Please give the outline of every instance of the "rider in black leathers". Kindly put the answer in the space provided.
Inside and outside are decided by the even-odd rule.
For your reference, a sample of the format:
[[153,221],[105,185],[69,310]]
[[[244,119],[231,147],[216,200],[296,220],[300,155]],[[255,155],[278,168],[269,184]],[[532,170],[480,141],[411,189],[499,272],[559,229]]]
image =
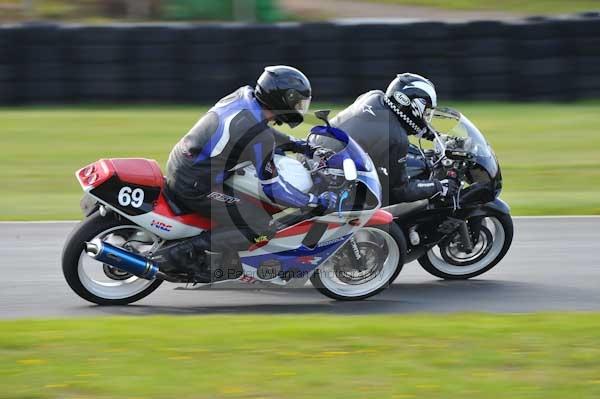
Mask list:
[[383,206],[404,202],[408,202],[435,197],[452,197],[458,189],[458,183],[453,179],[433,180],[410,180],[407,173],[406,165],[409,142],[408,135],[415,135],[428,139],[433,139],[429,125],[433,111],[437,105],[437,98],[434,86],[428,79],[415,74],[404,73],[397,76],[390,84],[385,93],[379,90],[370,91],[358,97],[353,104],[341,112],[331,120],[331,125],[339,128],[346,132],[368,152],[377,168],[383,190]]

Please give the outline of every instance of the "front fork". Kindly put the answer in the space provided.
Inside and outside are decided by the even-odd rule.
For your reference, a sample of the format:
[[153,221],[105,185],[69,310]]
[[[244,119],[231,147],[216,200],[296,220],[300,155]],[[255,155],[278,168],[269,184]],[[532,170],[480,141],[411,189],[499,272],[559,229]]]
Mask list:
[[363,271],[367,269],[366,261],[364,256],[360,253],[360,249],[356,240],[355,236],[353,235],[349,240],[354,260],[356,261],[357,269],[362,272]]

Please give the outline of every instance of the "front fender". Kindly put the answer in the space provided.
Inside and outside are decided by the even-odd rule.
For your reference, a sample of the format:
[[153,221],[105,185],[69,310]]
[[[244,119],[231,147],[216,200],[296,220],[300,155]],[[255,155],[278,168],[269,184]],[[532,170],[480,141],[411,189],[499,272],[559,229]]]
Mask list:
[[481,205],[468,213],[466,219],[474,216],[483,216],[491,214],[497,214],[510,215],[510,206],[506,202],[499,198],[495,198],[494,201],[489,202]]

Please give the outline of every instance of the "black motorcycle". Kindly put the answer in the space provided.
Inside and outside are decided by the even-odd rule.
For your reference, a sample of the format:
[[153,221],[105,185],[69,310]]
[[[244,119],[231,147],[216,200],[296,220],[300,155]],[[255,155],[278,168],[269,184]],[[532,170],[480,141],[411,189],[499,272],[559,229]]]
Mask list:
[[481,275],[494,267],[505,256],[511,245],[513,236],[513,225],[509,206],[499,198],[502,187],[502,177],[499,164],[492,149],[476,126],[458,111],[449,108],[437,109],[432,123],[436,130],[432,149],[424,149],[422,145],[411,144],[408,153],[407,165],[409,176],[414,179],[444,178],[455,174],[463,186],[455,198],[446,201],[436,199],[397,204],[384,208],[392,213],[407,238],[406,262],[417,260],[425,270],[435,276],[445,279],[466,279]]

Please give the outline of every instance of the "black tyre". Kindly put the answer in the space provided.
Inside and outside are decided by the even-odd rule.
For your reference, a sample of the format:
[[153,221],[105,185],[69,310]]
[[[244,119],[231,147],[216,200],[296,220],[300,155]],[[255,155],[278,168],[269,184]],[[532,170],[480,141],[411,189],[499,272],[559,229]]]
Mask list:
[[429,273],[440,278],[450,280],[465,280],[481,275],[496,266],[505,256],[511,245],[514,231],[512,219],[510,215],[499,214],[486,216],[482,228],[479,239],[472,253],[468,254],[461,252],[458,246],[454,240],[447,240],[428,252],[418,259],[419,264]]
[[[84,249],[84,244],[97,237],[106,240],[111,240],[114,245],[123,246],[130,250],[140,252],[154,244],[154,237],[129,221],[109,216],[103,217],[96,213],[85,219],[76,226],[67,239],[62,256],[62,267],[64,276],[68,284],[74,292],[87,301],[101,305],[124,305],[135,302],[147,296],[160,286],[163,280],[156,280],[150,281],[138,278],[98,262],[87,256]],[[134,243],[129,234],[136,234],[135,239],[135,247],[126,247]]]
[[367,266],[364,271],[357,269],[352,263],[356,260],[350,251],[354,251],[349,240],[329,260],[320,266],[311,277],[311,282],[316,289],[324,295],[337,300],[350,301],[362,300],[378,294],[385,289],[396,279],[404,264],[406,249],[406,243],[403,232],[396,224],[393,223],[389,225],[364,227],[355,233],[354,238],[361,256],[366,257]]

